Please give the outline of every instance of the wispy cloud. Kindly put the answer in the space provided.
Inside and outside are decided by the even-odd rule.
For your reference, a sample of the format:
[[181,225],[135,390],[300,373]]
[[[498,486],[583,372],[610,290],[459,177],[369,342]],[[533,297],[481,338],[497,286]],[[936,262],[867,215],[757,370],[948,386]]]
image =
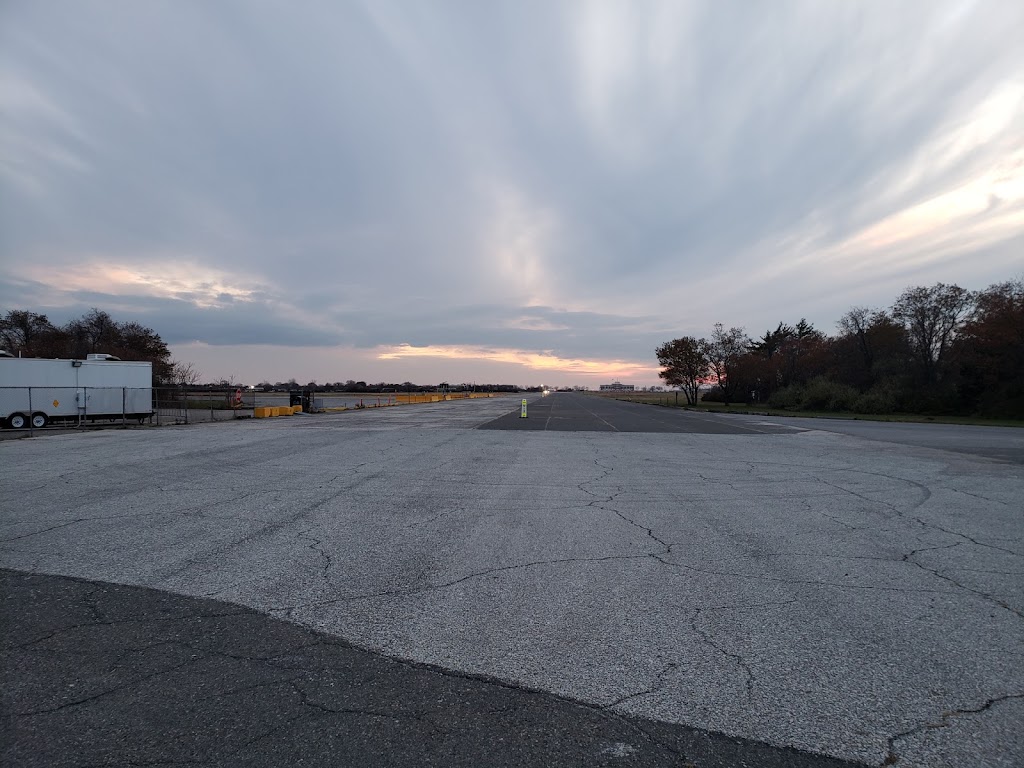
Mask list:
[[50,287],[53,292],[93,292],[121,296],[150,297],[180,300],[201,308],[222,307],[238,301],[251,301],[266,291],[264,287],[251,282],[247,285],[241,284],[238,277],[191,260],[183,259],[178,254],[167,254],[164,259],[144,264],[117,263],[105,261],[101,258],[85,259],[80,264],[64,265],[56,275],[49,267],[32,264],[22,266],[17,272],[29,279]]

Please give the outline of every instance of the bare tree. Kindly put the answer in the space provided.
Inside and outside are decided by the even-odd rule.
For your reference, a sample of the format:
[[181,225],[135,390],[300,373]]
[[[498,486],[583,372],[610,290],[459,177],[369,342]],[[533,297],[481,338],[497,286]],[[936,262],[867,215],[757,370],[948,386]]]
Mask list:
[[746,352],[751,342],[742,328],[734,327],[726,331],[721,323],[716,323],[709,345],[709,357],[710,367],[715,376],[724,401],[728,405],[740,384],[735,375],[737,364]]
[[118,328],[117,324],[107,312],[94,308],[85,315],[80,320],[84,334],[88,341],[90,352],[98,352],[105,345],[112,345],[117,342]]
[[948,349],[964,319],[974,303],[974,294],[958,286],[939,283],[933,286],[908,288],[896,301],[892,309],[892,316],[905,326],[913,352],[921,366],[925,381],[932,383],[938,381],[942,374],[942,366]]
[[873,352],[868,333],[871,324],[872,310],[861,306],[854,306],[838,322],[839,329],[846,335],[856,339],[857,347],[862,356],[865,368],[870,369],[873,363]]
[[655,350],[659,363],[664,369],[658,374],[668,385],[680,387],[684,391],[688,404],[696,405],[699,386],[708,376],[710,361],[709,343],[704,339],[698,339],[694,337],[684,336],[661,345]]
[[176,386],[184,387],[193,386],[197,384],[200,378],[200,373],[191,362],[176,361],[172,360],[169,365],[168,382]]

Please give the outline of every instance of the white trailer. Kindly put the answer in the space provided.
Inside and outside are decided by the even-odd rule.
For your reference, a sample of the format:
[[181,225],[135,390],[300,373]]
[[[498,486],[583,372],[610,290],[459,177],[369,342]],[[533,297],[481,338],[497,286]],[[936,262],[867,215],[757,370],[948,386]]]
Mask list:
[[132,419],[141,421],[152,415],[152,364],[148,362],[127,362],[105,355],[89,355],[87,360],[23,358],[0,357],[0,423],[9,428],[42,427],[52,421],[94,421],[98,419]]

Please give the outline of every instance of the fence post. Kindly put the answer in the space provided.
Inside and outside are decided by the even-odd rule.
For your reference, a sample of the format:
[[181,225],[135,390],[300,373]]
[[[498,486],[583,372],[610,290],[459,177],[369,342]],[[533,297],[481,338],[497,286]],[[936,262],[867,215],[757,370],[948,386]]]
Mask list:
[[189,405],[188,394],[187,390],[183,387],[182,391],[183,395],[185,416],[185,424],[187,425],[189,422]]

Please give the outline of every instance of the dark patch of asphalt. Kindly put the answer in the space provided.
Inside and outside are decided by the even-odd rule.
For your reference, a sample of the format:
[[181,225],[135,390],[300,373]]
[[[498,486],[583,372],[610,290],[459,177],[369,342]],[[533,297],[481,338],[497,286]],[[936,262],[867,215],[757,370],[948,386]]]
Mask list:
[[[978,456],[1016,464],[1024,464],[1024,430],[1019,427],[933,423],[888,422],[863,419],[810,418],[795,416],[785,416],[777,419],[773,417],[767,420],[776,421],[802,429],[827,431],[870,440]],[[739,419],[744,417],[728,415],[724,418]]]
[[325,765],[354,766],[643,766],[802,768],[853,768],[854,763],[681,726],[628,717],[538,691],[386,657],[323,634],[235,605],[143,588],[0,569],[0,592],[2,596],[0,762],[5,766],[60,766],[209,764],[231,766]]
[[479,429],[507,430],[636,432],[651,433],[691,433],[732,435],[791,434],[805,430],[782,425],[776,426],[740,422],[712,415],[700,414],[682,409],[655,408],[647,405],[571,393],[556,393],[529,404],[527,418],[522,418],[519,409],[483,425]]

